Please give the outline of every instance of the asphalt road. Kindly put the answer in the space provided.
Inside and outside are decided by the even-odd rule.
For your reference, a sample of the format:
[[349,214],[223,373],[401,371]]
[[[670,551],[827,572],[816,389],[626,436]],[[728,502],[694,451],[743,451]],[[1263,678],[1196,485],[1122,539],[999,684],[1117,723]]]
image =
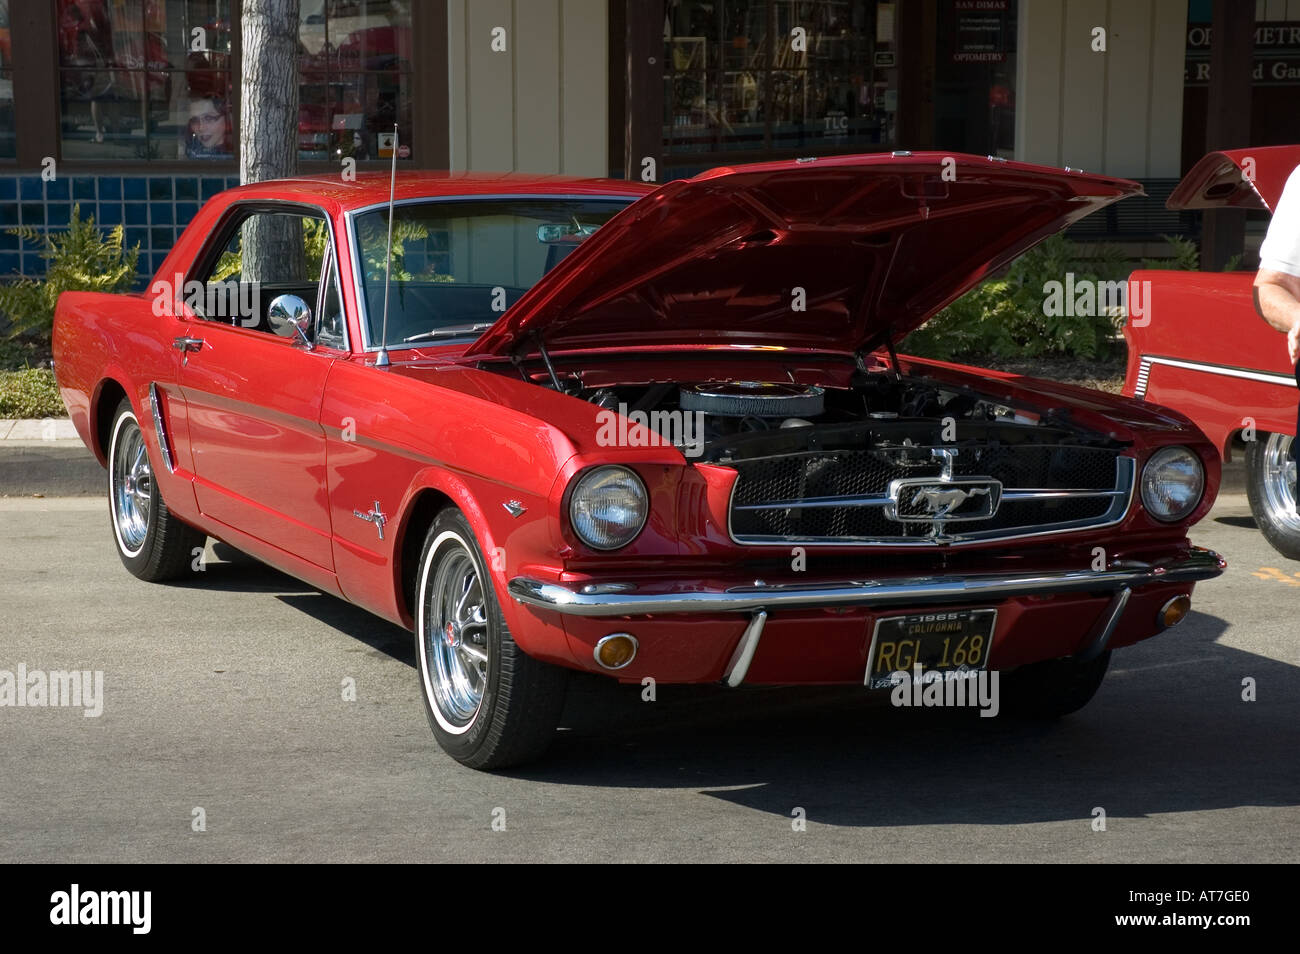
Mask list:
[[[658,702],[641,702],[639,689],[585,678],[577,682],[548,762],[526,770],[493,776],[461,768],[437,749],[422,713],[409,634],[217,545],[206,573],[188,585],[150,586],[127,575],[111,546],[105,503],[95,499],[0,499],[0,670],[103,670],[103,712],[95,719],[74,708],[0,708],[0,861],[815,861],[1295,861],[1300,859],[1300,736],[1300,565],[1278,558],[1252,527],[1243,496],[1226,496],[1193,537],[1229,557],[1228,574],[1197,589],[1194,615],[1169,633],[1115,655],[1108,679],[1089,708],[1051,727],[949,711],[897,709],[855,690],[660,689]],[[1242,701],[1246,678],[1254,680],[1258,701]],[[357,701],[344,701],[342,686],[354,679]],[[1096,808],[1105,810],[1106,831],[1094,830]]]

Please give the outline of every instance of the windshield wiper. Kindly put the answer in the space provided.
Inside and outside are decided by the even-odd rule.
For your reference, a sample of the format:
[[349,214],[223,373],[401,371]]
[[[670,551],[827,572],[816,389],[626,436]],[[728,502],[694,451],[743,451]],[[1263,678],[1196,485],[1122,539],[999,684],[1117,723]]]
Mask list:
[[488,329],[493,326],[494,322],[483,322],[466,325],[461,325],[435,329],[402,339],[404,343],[448,337],[462,337],[469,334],[474,334]]

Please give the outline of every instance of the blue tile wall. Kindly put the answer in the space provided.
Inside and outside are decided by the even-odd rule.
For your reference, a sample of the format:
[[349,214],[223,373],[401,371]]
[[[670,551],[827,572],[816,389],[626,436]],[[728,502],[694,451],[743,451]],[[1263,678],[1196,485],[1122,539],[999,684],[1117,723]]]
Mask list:
[[75,205],[82,219],[92,218],[105,231],[119,225],[125,226],[126,245],[140,245],[137,287],[143,289],[187,224],[196,216],[203,202],[222,190],[238,185],[238,176],[183,175],[69,175],[47,182],[38,175],[0,175],[0,282],[21,275],[38,277],[44,273],[45,261],[39,256],[43,246],[18,239],[6,231],[21,225],[45,233],[67,229]]

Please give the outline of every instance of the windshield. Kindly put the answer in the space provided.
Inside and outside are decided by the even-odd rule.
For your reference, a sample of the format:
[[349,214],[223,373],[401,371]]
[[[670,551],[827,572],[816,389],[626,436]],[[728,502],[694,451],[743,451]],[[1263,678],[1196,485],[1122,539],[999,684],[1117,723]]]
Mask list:
[[[431,201],[396,205],[393,212],[392,256],[386,340],[388,347],[416,346],[422,342],[477,336],[587,237],[629,203],[627,198],[495,198],[477,200]],[[355,216],[353,225],[359,257],[367,344],[378,348],[383,335],[388,209],[384,206]]]

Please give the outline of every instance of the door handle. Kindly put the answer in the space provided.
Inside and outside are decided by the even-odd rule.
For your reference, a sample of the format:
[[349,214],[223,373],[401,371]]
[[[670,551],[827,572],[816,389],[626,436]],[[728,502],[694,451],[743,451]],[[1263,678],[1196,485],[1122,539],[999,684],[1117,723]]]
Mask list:
[[183,352],[199,351],[204,343],[204,339],[185,336],[175,337],[173,347]]

